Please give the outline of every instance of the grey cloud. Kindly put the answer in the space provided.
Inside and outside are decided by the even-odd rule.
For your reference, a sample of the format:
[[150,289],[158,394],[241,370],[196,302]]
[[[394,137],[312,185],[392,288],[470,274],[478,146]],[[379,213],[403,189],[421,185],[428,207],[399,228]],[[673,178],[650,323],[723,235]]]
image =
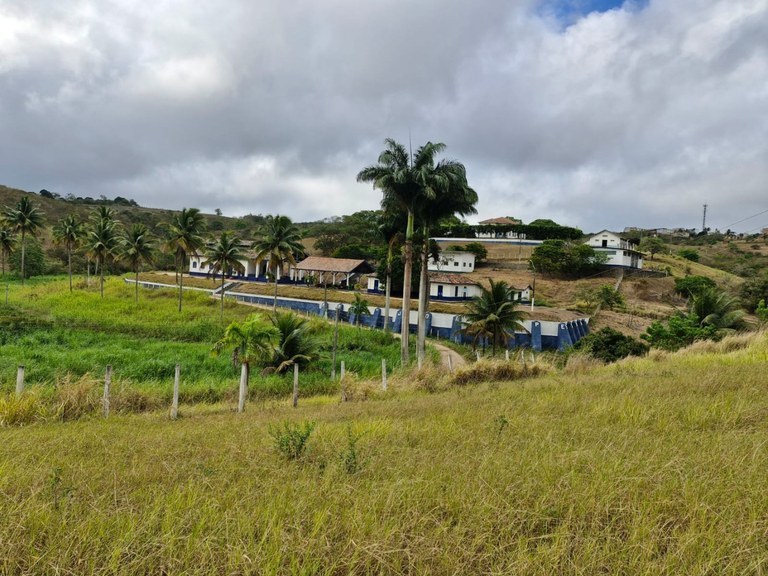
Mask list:
[[[195,205],[228,213],[285,212],[299,221],[378,206],[379,194],[353,179],[358,169],[375,161],[385,138],[446,141],[449,156],[463,161],[480,198],[478,219],[504,213],[525,218],[552,217],[589,229],[637,225],[695,225],[696,206],[709,200],[717,217],[729,223],[764,203],[768,177],[766,95],[768,8],[763,0],[656,0],[644,8],[590,14],[567,28],[537,12],[537,3],[384,0],[380,2],[228,2],[215,6],[179,0],[167,3],[5,2],[0,12],[0,66],[0,126],[8,136],[0,146],[0,169],[5,185],[90,195],[129,196],[144,204],[170,208]],[[740,201],[718,203],[725,195]]]

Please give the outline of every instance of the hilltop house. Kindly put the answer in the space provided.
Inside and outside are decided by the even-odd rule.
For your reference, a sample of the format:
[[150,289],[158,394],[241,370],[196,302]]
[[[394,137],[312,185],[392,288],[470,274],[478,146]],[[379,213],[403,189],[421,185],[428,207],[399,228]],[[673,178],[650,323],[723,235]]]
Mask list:
[[586,243],[596,251],[607,256],[606,266],[638,269],[642,269],[643,265],[643,253],[638,250],[636,245],[628,240],[619,236],[616,234],[607,230],[604,230],[589,237]]
[[440,252],[440,256],[437,260],[430,258],[428,262],[428,271],[435,272],[472,272],[475,268],[475,261],[476,257],[474,253],[462,251],[455,251],[445,250]]
[[521,220],[505,217],[497,217],[480,221],[476,230],[476,237],[479,238],[525,238],[524,234],[519,234],[516,232],[506,230],[511,226],[521,225]]

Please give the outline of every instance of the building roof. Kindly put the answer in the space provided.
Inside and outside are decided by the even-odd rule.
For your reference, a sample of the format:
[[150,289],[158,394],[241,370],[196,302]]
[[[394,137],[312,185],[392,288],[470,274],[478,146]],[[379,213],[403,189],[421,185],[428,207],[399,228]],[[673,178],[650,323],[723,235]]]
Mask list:
[[478,285],[478,283],[469,279],[466,275],[458,274],[435,272],[429,272],[429,279],[431,283],[435,283],[457,285]]
[[480,225],[517,225],[522,224],[520,220],[507,217],[498,217],[484,220],[479,222]]
[[317,272],[348,273],[368,273],[373,271],[373,267],[365,260],[359,259],[349,259],[326,257],[310,256],[298,263],[295,267],[298,270],[303,270]]

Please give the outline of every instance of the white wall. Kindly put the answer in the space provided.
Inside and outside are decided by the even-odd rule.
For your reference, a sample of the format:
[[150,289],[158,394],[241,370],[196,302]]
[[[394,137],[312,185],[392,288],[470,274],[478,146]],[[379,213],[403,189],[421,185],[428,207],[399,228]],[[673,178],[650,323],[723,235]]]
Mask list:
[[441,252],[439,260],[437,262],[432,259],[428,260],[428,270],[449,273],[472,272],[475,268],[475,254],[470,252],[448,251]]

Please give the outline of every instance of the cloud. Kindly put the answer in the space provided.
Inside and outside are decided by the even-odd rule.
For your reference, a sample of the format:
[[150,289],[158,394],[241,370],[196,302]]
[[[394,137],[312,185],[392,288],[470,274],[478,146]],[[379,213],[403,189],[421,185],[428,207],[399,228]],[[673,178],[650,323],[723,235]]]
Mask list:
[[233,214],[283,212],[300,221],[377,207],[379,195],[368,186],[354,182],[357,170],[375,161],[386,136],[418,145],[427,140],[446,142],[448,156],[466,163],[470,182],[480,195],[478,219],[504,214],[529,220],[544,217],[591,229],[643,226],[697,226],[702,203],[709,202],[712,225],[724,225],[764,208],[768,180],[767,107],[768,45],[768,3],[764,0],[656,0],[649,2],[508,2],[488,0],[473,4],[454,0],[351,2],[231,2],[215,6],[180,0],[153,3],[17,2],[0,5],[0,124],[6,137],[0,145],[0,168],[5,185],[95,196],[128,196],[143,204],[168,208],[191,206]]

